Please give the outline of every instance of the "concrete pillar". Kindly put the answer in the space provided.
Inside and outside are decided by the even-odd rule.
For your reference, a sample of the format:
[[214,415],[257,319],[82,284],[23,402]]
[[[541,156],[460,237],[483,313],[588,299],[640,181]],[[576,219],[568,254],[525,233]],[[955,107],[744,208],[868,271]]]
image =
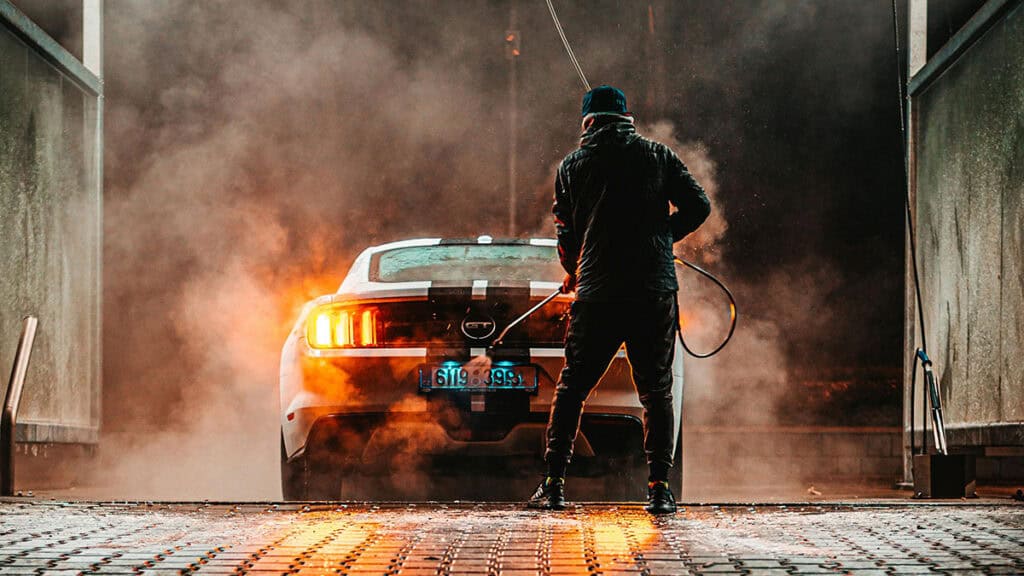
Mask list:
[[103,67],[104,53],[103,14],[104,4],[103,0],[83,0],[83,55],[82,62],[86,69],[96,76],[100,84],[94,118],[86,118],[86,122],[94,122],[95,143],[94,144],[93,171],[95,175],[97,188],[95,200],[97,213],[95,233],[98,240],[95,247],[96,276],[94,280],[95,284],[95,317],[92,337],[96,345],[91,367],[95,378],[92,393],[90,419],[98,425],[101,419],[102,385],[102,355],[100,345],[102,341],[102,272],[103,226],[102,222],[103,206],[103,128],[104,120]]
[[908,33],[908,78],[912,77],[923,68],[927,61],[927,0],[909,0]]
[[96,76],[102,79],[103,59],[103,0],[83,0],[83,65]]

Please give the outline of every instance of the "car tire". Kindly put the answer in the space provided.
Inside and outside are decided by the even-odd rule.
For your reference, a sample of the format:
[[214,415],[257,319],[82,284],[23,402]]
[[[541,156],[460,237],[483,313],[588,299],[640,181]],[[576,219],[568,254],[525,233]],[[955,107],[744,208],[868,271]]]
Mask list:
[[282,434],[280,461],[282,496],[284,501],[337,500],[340,496],[342,484],[341,478],[332,468],[316,462],[312,462],[304,455],[288,460]]
[[280,464],[282,495],[284,501],[298,501],[304,499],[304,481],[305,469],[304,457],[298,457],[290,461],[288,460],[282,433],[280,445]]
[[334,468],[327,464],[306,458],[305,481],[305,500],[326,501],[340,500],[342,484],[342,477]]

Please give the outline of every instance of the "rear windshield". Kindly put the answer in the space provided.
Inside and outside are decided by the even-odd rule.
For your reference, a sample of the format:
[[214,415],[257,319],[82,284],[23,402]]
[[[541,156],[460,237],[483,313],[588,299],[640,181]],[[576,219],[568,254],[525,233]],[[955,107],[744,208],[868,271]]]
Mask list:
[[471,281],[475,280],[524,282],[533,281],[561,281],[564,274],[558,262],[555,246],[480,244],[454,244],[391,249],[376,255],[370,264],[370,281],[385,282],[434,281]]

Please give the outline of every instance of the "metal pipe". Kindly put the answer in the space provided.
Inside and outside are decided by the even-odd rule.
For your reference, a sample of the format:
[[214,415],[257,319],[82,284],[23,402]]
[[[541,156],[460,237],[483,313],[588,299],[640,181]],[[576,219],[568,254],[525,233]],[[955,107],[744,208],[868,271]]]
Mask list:
[[492,343],[489,348],[492,349],[501,344],[504,338],[510,330],[522,322],[527,318],[558,296],[563,293],[561,288],[559,288],[523,314],[511,322],[499,335]]
[[[916,450],[916,440],[913,433],[914,396],[917,391],[913,389],[918,387],[918,356],[914,352],[913,359],[913,367],[910,371],[910,400],[907,404],[910,408],[910,457],[918,454]],[[913,458],[910,458],[910,480],[913,481]]]
[[[928,389],[922,392],[925,400],[925,413],[927,409],[927,404],[930,400],[933,422],[933,432],[935,444],[938,453],[944,455],[948,454],[948,449],[942,411],[940,390],[933,371],[932,362],[922,348],[918,352],[925,378],[924,384]],[[923,414],[923,418],[926,431],[927,416]],[[923,442],[925,444],[927,435],[926,433]]]
[[926,382],[928,383],[930,400],[932,406],[933,428],[934,441],[938,452],[943,455],[948,454],[948,450],[939,389],[930,362],[924,366]]
[[[921,382],[921,454],[928,454],[928,377],[926,376]],[[918,354],[921,358],[922,365],[928,358],[924,348],[918,348]]]
[[517,67],[520,48],[519,30],[517,28],[517,13],[515,0],[510,7],[509,29],[506,33],[506,54],[509,62],[508,77],[509,132],[508,155],[508,231],[509,237],[515,237],[517,233],[517,148],[518,102],[518,82]]
[[24,317],[23,328],[16,353],[11,375],[6,393],[2,416],[0,420],[0,496],[12,496],[14,492],[14,479],[15,427],[24,383],[28,367],[38,322],[38,318],[31,316]]

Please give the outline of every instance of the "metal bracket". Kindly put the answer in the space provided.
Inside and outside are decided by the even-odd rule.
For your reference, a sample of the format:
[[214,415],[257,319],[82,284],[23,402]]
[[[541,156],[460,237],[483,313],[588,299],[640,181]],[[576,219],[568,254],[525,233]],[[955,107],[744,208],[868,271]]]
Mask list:
[[24,318],[23,328],[15,357],[11,375],[6,393],[2,416],[0,420],[0,496],[12,496],[14,492],[14,481],[15,427],[24,383],[38,323],[38,319],[32,315]]
[[919,361],[925,378],[924,385],[925,389],[922,393],[922,444],[920,454],[927,454],[927,414],[929,407],[929,399],[933,421],[933,433],[936,450],[941,455],[948,455],[948,449],[944,422],[942,411],[940,390],[933,371],[932,362],[924,350],[919,348],[915,353],[911,385],[911,425],[910,429],[911,437],[911,450],[914,454],[914,433],[913,424],[914,416],[913,409],[917,367]]

